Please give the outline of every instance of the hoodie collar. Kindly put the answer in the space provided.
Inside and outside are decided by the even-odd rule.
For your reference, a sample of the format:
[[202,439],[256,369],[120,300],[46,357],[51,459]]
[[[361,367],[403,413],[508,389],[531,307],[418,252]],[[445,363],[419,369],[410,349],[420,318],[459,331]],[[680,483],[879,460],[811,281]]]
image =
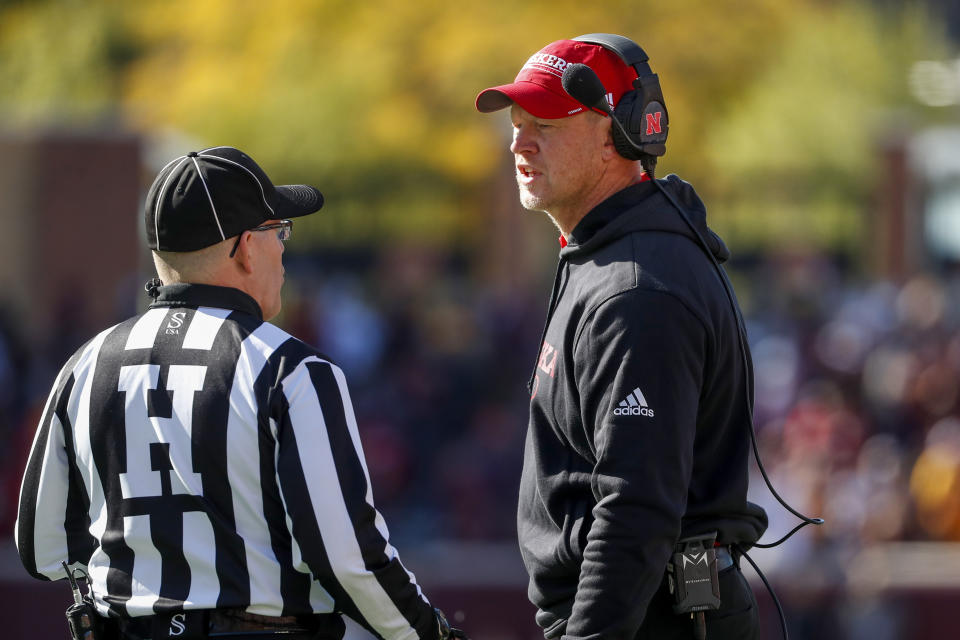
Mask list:
[[589,211],[572,230],[566,244],[571,245],[582,245],[586,243],[600,230],[628,209],[640,201],[646,199],[655,188],[652,182],[644,175],[644,179],[617,192]]
[[[720,262],[726,261],[731,254],[721,239],[707,227],[705,207],[692,186],[675,175],[670,175],[665,178],[633,184],[614,194],[587,213],[571,232],[567,244],[560,252],[561,257],[571,258],[576,255],[586,255],[607,244],[631,232],[667,232],[682,235],[699,245],[699,240],[685,220],[689,220],[704,239],[714,257]],[[660,189],[670,192],[683,208],[684,217],[663,194]]]

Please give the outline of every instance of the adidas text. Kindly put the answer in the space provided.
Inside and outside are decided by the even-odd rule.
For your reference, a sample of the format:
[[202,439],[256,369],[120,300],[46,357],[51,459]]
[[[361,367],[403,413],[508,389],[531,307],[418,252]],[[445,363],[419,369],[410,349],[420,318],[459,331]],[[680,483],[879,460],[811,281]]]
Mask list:
[[654,411],[647,407],[634,406],[625,408],[619,407],[613,410],[614,415],[642,415],[646,417],[654,417]]

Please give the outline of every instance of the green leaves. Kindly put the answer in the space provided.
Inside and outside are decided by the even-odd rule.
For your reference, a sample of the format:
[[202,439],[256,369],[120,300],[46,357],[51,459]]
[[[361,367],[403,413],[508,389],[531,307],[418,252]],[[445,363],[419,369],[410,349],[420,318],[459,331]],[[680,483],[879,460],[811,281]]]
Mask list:
[[[248,150],[279,181],[308,181],[322,186],[328,198],[324,223],[305,235],[313,242],[362,243],[406,235],[447,245],[483,225],[491,189],[510,189],[509,124],[502,118],[477,113],[472,104],[478,90],[511,80],[528,56],[552,40],[598,31],[612,31],[632,37],[644,47],[661,78],[671,119],[671,137],[659,172],[677,172],[696,184],[711,207],[711,219],[721,232],[759,245],[785,235],[831,246],[846,246],[858,234],[856,218],[877,174],[875,143],[892,108],[913,107],[905,98],[906,69],[915,58],[942,56],[945,42],[926,16],[914,11],[879,13],[874,4],[851,2],[744,0],[735,5],[699,0],[678,0],[668,3],[491,0],[483,3],[316,0],[142,0],[138,2],[52,0],[7,5],[0,10],[0,114],[11,127],[107,124],[132,128],[163,139],[170,130],[200,145],[229,144]],[[772,219],[787,210],[822,221],[814,226]]]

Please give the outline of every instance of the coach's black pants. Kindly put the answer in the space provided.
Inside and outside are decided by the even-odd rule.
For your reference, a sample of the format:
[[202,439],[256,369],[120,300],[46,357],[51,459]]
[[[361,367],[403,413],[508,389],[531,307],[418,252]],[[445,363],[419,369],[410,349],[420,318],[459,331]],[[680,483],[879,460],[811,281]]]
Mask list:
[[[759,624],[757,602],[749,585],[738,567],[732,566],[719,573],[721,609],[705,612],[707,640],[757,640],[759,633]],[[694,624],[689,614],[679,615],[672,612],[673,597],[669,592],[666,579],[651,600],[645,619],[634,640],[691,640],[694,636]]]

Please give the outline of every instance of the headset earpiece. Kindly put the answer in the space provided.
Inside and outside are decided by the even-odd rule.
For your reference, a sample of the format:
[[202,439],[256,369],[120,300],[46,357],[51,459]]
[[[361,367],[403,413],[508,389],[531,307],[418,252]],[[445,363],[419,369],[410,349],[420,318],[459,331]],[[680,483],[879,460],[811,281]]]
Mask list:
[[[630,121],[634,128],[629,129],[632,134],[638,135],[646,153],[655,156],[660,156],[664,154],[669,125],[669,120],[657,74],[651,74],[635,81],[635,86],[639,85],[637,104],[643,104],[640,113],[639,122]],[[631,118],[635,118],[636,108],[631,114]]]
[[614,115],[630,135],[642,148],[645,153],[638,152],[625,138],[617,127],[611,128],[616,149],[624,157],[633,160],[642,160],[644,156],[660,156],[664,154],[668,127],[668,120],[666,110],[661,101],[655,99],[644,102],[639,91],[635,90],[624,94],[614,111]]
[[[632,136],[639,140],[638,131],[634,126],[637,94],[636,90],[624,94],[614,110],[614,116]],[[618,153],[625,158],[632,160],[640,160],[643,155],[632,146],[618,127],[611,127],[613,142]]]
[[612,127],[613,140],[618,153],[627,159],[643,161],[645,167],[655,165],[657,157],[664,155],[669,125],[669,120],[658,76],[651,71],[646,53],[638,45],[628,38],[613,34],[598,33],[578,36],[574,40],[598,45],[618,55],[624,63],[634,68],[638,75],[633,84],[635,90],[624,93],[614,111],[614,117],[621,123],[633,142],[642,148],[642,152],[637,151],[624,137],[617,127]]

